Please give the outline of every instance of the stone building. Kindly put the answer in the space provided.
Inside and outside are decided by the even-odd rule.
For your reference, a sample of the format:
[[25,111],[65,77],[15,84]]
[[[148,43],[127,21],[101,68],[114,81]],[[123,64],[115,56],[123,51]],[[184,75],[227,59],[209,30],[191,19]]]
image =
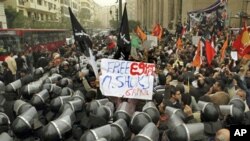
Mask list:
[[[217,1],[215,0],[137,0],[137,20],[141,23],[143,28],[152,29],[152,27],[155,23],[159,23],[165,27],[171,29],[175,28],[176,23],[179,21],[183,22],[182,23],[186,22],[188,17],[187,13],[191,11],[202,9],[209,7],[211,5]],[[249,18],[250,12],[250,1],[248,0],[227,0],[227,2],[226,6],[228,19],[227,20],[228,24],[233,27],[239,27],[240,23],[242,23],[243,18]]]

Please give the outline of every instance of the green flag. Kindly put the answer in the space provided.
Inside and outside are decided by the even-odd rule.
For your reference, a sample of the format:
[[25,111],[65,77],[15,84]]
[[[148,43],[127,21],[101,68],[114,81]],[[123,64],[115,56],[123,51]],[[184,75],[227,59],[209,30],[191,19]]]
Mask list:
[[140,49],[141,47],[141,40],[138,38],[139,37],[134,34],[131,34],[131,46],[137,49]]

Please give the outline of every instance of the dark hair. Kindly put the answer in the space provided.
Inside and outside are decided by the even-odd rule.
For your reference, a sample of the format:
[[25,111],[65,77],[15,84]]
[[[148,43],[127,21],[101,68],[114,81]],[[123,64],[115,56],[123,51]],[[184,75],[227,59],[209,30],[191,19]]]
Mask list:
[[222,89],[220,90],[224,90],[225,89],[225,85],[223,81],[221,80],[217,80],[218,83],[220,88]]
[[97,92],[93,90],[89,90],[91,91],[88,91],[85,95],[86,102],[89,102],[96,98]]
[[4,61],[2,64],[3,67],[8,68],[8,66],[7,62]]
[[170,94],[170,98],[173,94],[174,96],[176,92],[176,90],[175,86],[171,86],[169,89]]
[[200,88],[204,87],[205,83],[205,80],[203,79],[198,79],[197,82],[198,87]]
[[153,96],[153,100],[155,100],[157,106],[158,105],[163,101],[163,95],[161,94],[154,94]]
[[190,105],[192,100],[192,99],[191,95],[187,94],[183,94],[181,98],[181,99],[183,103],[183,105]]
[[182,95],[183,93],[184,95],[185,90],[184,85],[180,84],[177,84],[176,87],[176,91],[180,91]]
[[180,82],[184,82],[184,76],[183,75],[179,75],[177,80]]
[[158,78],[159,80],[159,84],[161,85],[165,85],[166,83],[166,76],[164,74],[160,73]]

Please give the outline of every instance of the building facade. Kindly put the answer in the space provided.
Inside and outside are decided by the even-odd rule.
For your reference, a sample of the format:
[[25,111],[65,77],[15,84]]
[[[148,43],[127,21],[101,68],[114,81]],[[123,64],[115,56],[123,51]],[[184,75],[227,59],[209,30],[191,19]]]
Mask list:
[[128,20],[132,20],[137,21],[137,5],[138,3],[134,1],[136,0],[126,0],[127,4],[127,8]]
[[16,9],[17,12],[19,12],[23,13],[23,15],[32,19],[33,20],[38,21],[42,21],[47,22],[45,21],[56,22],[61,22],[63,17],[65,17],[69,18],[68,6],[69,8],[70,6],[74,14],[75,14],[77,18],[79,13],[80,7],[80,0],[6,0],[5,3],[4,1],[5,7],[10,6],[15,9]]
[[6,6],[10,6],[15,9],[16,9],[17,12],[19,12],[23,13],[23,15],[38,21],[59,21],[60,15],[58,14],[60,11],[60,0],[8,0],[4,2]]
[[[187,13],[191,11],[202,9],[206,8],[215,2],[215,0],[137,0],[137,12],[136,10],[137,16],[137,20],[140,21],[142,27],[146,29],[151,30],[154,25],[154,24],[159,23],[165,27],[169,29],[174,29],[177,22],[181,21],[183,23],[187,21],[188,17]],[[243,12],[246,16],[250,17],[250,1],[248,0],[227,0],[227,4],[226,6],[228,18],[228,24],[233,27],[239,27],[240,24],[242,20],[241,18],[243,14],[238,14]]]
[[81,6],[80,4],[80,0],[60,0],[61,18],[66,17],[70,18],[68,17],[70,17],[68,7],[71,7],[71,9],[75,16],[78,17],[80,10]]
[[4,9],[4,3],[3,2],[7,0],[0,0],[0,30],[2,28],[6,29],[7,27],[6,17]]
[[95,5],[96,5],[94,1],[92,0],[80,0],[80,13],[79,11],[80,22],[81,22],[83,26],[87,27],[91,27],[91,24],[92,26],[95,18]]

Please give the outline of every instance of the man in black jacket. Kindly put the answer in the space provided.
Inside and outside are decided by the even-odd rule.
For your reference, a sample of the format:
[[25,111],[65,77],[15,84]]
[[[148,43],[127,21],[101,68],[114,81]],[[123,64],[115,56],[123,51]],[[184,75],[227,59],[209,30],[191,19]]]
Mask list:
[[12,73],[8,67],[8,64],[5,62],[2,63],[3,69],[3,73],[4,74],[0,75],[0,79],[3,83],[4,82],[5,85],[7,85],[12,82],[14,81],[14,75],[13,77]]

